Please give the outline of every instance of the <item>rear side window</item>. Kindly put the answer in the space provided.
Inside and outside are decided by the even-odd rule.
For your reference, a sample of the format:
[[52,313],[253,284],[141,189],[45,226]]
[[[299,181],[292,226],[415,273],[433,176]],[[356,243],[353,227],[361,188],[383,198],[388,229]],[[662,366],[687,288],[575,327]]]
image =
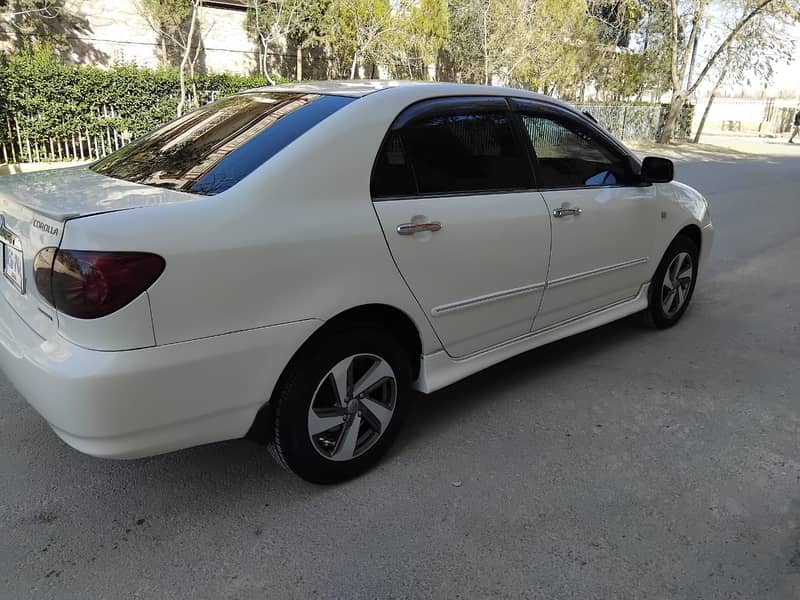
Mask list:
[[475,193],[527,189],[531,184],[530,169],[525,152],[516,141],[508,111],[465,110],[463,98],[457,110],[446,105],[438,112],[414,106],[414,112],[423,114],[420,118],[405,122],[403,114],[398,119],[403,125],[389,133],[378,157],[373,175],[372,192],[374,197],[404,196],[414,194],[432,194]]
[[411,166],[406,157],[400,133],[392,130],[388,135],[385,140],[377,159],[371,183],[371,193],[374,198],[414,195],[418,192]]
[[628,161],[578,126],[568,125],[543,116],[523,114],[522,121],[531,140],[537,161],[537,180],[542,188],[555,189],[559,188],[627,185],[633,182],[633,178]]
[[355,99],[347,97],[290,93],[254,92],[224,98],[181,117],[129,144],[93,165],[92,170],[115,178],[142,184],[208,195],[219,193],[234,185],[298,137],[329,116]]

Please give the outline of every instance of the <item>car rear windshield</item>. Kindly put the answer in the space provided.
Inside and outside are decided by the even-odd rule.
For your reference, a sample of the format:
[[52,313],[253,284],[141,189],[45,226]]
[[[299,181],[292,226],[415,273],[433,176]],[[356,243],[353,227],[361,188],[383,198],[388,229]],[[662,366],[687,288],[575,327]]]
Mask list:
[[177,119],[131,143],[92,165],[93,171],[126,181],[208,195],[220,193],[234,185],[298,137],[354,99],[338,96],[292,93],[258,92],[226,97]]

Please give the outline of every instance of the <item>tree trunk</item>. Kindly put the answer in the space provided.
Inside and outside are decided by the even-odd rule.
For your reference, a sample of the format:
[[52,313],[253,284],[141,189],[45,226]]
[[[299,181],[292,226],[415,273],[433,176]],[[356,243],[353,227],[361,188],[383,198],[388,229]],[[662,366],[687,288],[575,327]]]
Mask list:
[[180,65],[179,70],[180,96],[177,108],[177,116],[181,116],[186,106],[186,69],[191,53],[195,27],[198,14],[199,0],[194,0],[192,13],[189,30],[186,43]]
[[350,70],[350,77],[349,77],[351,80],[356,78],[356,73],[358,65],[359,56],[358,52],[356,52],[353,57]]
[[190,61],[189,68],[189,73],[191,85],[191,91],[192,95],[190,108],[195,108],[199,106],[199,99],[196,81],[195,78],[195,67],[194,63]]
[[484,69],[484,85],[489,85],[489,81],[488,38],[488,10],[489,4],[483,11],[483,37]]
[[303,58],[301,45],[298,42],[297,46],[296,57],[296,80],[301,81],[302,80]]
[[260,59],[260,63],[261,71],[267,81],[269,85],[275,85],[275,82],[272,78],[269,72],[268,57],[269,40],[261,37],[262,46],[262,50]]
[[697,130],[693,139],[693,143],[698,143],[705,125],[707,117],[709,113],[716,94],[716,88],[711,94],[708,101],[703,114]]
[[713,102],[724,79],[727,73],[731,58],[730,52],[721,71],[717,81],[711,93],[697,130],[693,139],[693,143],[698,143],[703,130]]
[[682,94],[673,92],[673,94],[668,112],[663,127],[661,134],[658,140],[659,143],[666,144],[673,140],[675,128],[678,122],[679,117],[685,101],[685,98]]

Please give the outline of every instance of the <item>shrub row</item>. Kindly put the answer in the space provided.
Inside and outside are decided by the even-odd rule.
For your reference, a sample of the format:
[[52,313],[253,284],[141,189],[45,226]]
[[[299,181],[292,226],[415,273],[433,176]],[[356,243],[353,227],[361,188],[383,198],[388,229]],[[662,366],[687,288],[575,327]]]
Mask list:
[[[108,127],[127,134],[128,138],[135,137],[175,117],[180,89],[178,72],[172,68],[150,69],[128,64],[117,64],[107,69],[90,66],[71,66],[62,64],[48,47],[0,57],[0,142],[13,143],[20,137],[29,139],[32,143],[45,142],[53,136],[67,137],[76,132],[86,132],[91,135],[100,134]],[[195,78],[200,105],[214,98],[266,84],[264,77],[227,74],[202,74]]]

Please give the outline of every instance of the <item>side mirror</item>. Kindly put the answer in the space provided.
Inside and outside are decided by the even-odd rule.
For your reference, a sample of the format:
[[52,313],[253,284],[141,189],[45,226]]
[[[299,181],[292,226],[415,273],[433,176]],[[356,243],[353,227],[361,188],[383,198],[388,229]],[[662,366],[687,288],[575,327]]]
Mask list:
[[674,177],[674,165],[672,161],[668,159],[659,157],[649,156],[643,159],[641,170],[641,175],[644,181],[652,183],[666,183],[672,181]]

